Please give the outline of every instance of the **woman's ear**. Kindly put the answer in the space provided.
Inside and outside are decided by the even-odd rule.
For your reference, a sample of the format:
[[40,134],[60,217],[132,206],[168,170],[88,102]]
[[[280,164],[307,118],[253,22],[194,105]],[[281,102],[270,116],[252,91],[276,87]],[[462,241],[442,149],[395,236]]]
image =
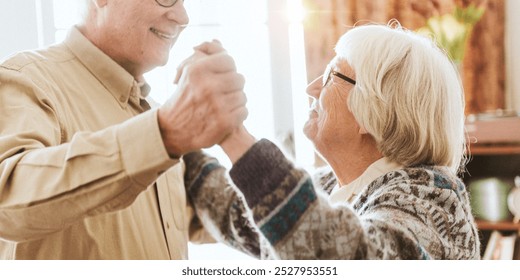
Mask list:
[[364,126],[363,125],[359,125],[358,123],[359,128],[358,133],[361,134],[368,134],[368,133]]
[[[358,132],[360,135],[367,134],[368,134],[368,133],[364,125],[360,124],[360,123],[354,115],[353,117],[355,122],[355,126],[358,128]],[[353,115],[352,111],[351,114]]]

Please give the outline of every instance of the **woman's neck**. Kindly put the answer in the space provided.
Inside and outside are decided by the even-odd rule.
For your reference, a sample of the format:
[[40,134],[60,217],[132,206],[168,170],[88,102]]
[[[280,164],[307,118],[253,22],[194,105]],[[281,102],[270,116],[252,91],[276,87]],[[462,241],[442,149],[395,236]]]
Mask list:
[[337,149],[326,156],[326,160],[333,170],[338,180],[340,185],[347,185],[363,174],[364,172],[370,165],[383,157],[382,155],[375,145],[354,145],[348,148],[342,149]]

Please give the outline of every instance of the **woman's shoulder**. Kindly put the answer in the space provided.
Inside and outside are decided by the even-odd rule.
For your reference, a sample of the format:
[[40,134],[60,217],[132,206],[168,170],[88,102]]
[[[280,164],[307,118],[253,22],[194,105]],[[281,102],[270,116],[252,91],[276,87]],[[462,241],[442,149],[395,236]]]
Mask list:
[[407,213],[430,213],[439,211],[450,216],[454,215],[458,217],[467,217],[470,213],[469,196],[461,180],[451,173],[449,168],[433,166],[413,166],[390,172],[378,178],[369,185],[359,196],[354,204],[354,208],[361,214],[386,209],[395,209],[391,212],[395,212],[396,208]]
[[464,184],[461,179],[451,172],[449,167],[439,166],[420,165],[405,168],[389,172],[379,177],[370,184],[368,190],[370,194],[379,191],[387,192],[391,191],[411,194],[416,195],[428,195],[437,194],[454,193],[459,199],[465,195],[466,189]]

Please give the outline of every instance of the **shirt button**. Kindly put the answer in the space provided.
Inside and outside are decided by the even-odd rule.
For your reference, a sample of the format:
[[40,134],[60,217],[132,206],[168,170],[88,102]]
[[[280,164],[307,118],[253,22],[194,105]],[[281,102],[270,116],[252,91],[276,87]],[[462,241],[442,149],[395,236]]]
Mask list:
[[170,226],[168,222],[166,224],[166,228],[169,229],[170,229]]
[[123,103],[127,101],[126,100],[125,96],[120,96],[119,101]]

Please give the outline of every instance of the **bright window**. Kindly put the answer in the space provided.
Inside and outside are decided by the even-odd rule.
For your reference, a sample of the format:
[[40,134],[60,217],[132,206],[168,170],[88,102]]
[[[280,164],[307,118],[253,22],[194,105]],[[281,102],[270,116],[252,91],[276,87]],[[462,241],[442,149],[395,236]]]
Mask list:
[[[147,81],[152,85],[152,94],[157,101],[162,102],[166,100],[174,90],[173,79],[176,72],[176,68],[180,61],[192,54],[192,47],[204,41],[209,41],[215,38],[220,40],[230,55],[234,57],[238,71],[246,77],[245,93],[247,92],[249,116],[245,123],[253,134],[271,139],[274,139],[273,122],[273,115],[271,85],[268,31],[266,24],[266,5],[264,0],[245,1],[241,0],[227,0],[223,1],[207,0],[191,0],[184,2],[190,18],[190,25],[183,32],[171,52],[170,61],[166,66],[158,68],[150,72],[146,76]],[[229,166],[230,164],[219,148],[213,148],[210,153],[217,155],[219,160]]]

